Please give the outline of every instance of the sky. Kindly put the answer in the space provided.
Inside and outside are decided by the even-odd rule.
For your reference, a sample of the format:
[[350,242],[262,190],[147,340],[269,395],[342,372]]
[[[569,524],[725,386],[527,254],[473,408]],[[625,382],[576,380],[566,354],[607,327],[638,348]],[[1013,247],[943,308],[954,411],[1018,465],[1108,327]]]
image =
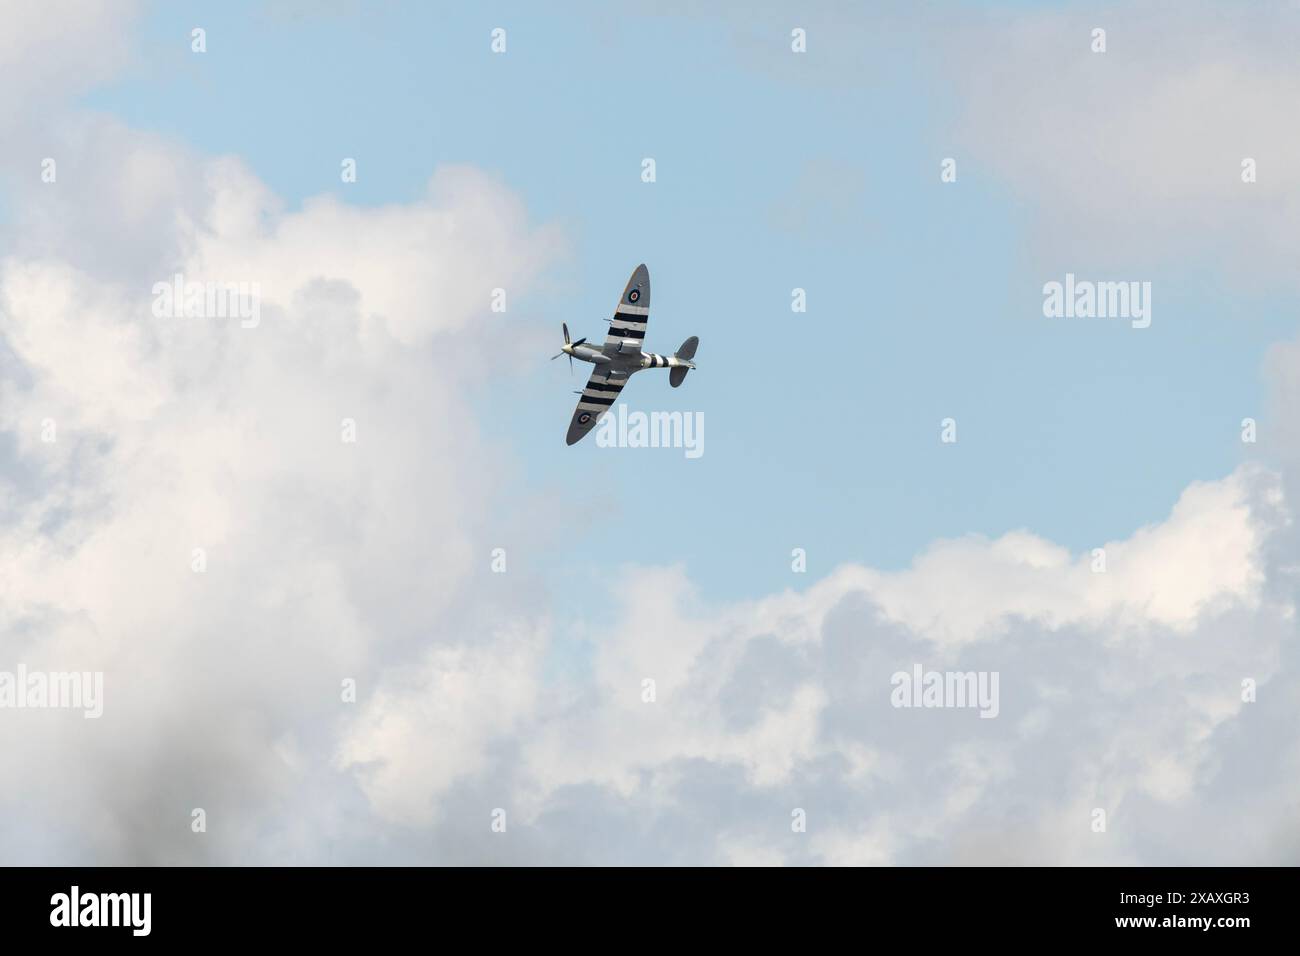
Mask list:
[[[692,333],[702,336],[701,362],[713,366],[681,393],[645,382],[642,408],[702,412],[709,453],[689,463],[671,454],[612,455],[555,445],[554,432],[567,424],[564,363],[522,365],[478,400],[532,477],[554,483],[564,500],[590,501],[615,484],[646,515],[682,523],[694,540],[688,555],[671,534],[647,535],[636,555],[649,561],[687,560],[690,573],[727,597],[745,597],[787,585],[789,547],[804,547],[823,572],[852,559],[896,569],[935,537],[1033,527],[1077,551],[1166,514],[1187,479],[1218,477],[1236,463],[1238,421],[1261,410],[1257,370],[1266,346],[1282,334],[1275,317],[1222,322],[1240,296],[1162,282],[1159,323],[1117,348],[1114,326],[1037,322],[1043,274],[1062,277],[1075,261],[1063,230],[1033,222],[988,161],[961,162],[953,188],[941,188],[938,165],[971,134],[955,130],[954,77],[941,77],[933,50],[905,55],[861,22],[859,44],[824,36],[796,61],[781,17],[801,14],[833,36],[838,17],[830,7],[721,19],[601,13],[599,4],[559,17],[521,5],[471,10],[439,4],[384,5],[362,17],[349,6],[229,6],[203,16],[213,43],[202,60],[184,50],[146,61],[83,98],[84,105],[215,154],[235,152],[290,206],[324,193],[363,207],[411,201],[439,164],[466,163],[498,176],[519,195],[536,221],[557,224],[559,265],[546,288],[513,301],[511,331],[553,355],[561,321],[598,338],[627,275],[642,260],[650,266],[656,307],[647,347],[666,353]],[[143,21],[140,41],[165,50],[168,36],[187,34],[198,11],[181,4],[158,9]],[[508,17],[506,54],[483,56],[481,37]],[[939,421],[959,414],[966,443],[938,448]],[[616,472],[581,482],[573,466],[582,455]],[[591,552],[598,530],[577,528],[569,558]],[[358,182],[341,183],[336,156],[358,160]],[[1053,232],[1039,262],[1027,263],[1039,230]],[[807,290],[808,312],[790,311],[794,288]],[[641,160],[655,158],[656,183],[641,182]]]
[[[0,785],[0,861],[118,863],[1294,863],[1299,752],[1286,732],[1300,700],[1294,644],[1296,336],[1299,137],[1287,119],[1300,82],[1286,38],[1300,23],[1295,4],[1266,4],[1239,18],[1219,4],[901,3],[655,4],[172,2],[5,3],[14,31],[0,41],[0,409],[0,665],[104,673],[104,716],[0,709],[0,740],[28,774]],[[562,441],[584,373],[556,360],[561,326],[598,340],[629,273],[646,262],[653,290],[646,349],[666,354],[698,334],[697,368],[680,389],[648,370],[619,397],[629,412],[680,412],[704,423],[702,453]],[[914,666],[1001,675],[998,717],[891,706],[891,676]],[[175,276],[260,286],[261,322],[157,316],[152,289]],[[1149,284],[1150,321],[1045,316],[1044,285],[1067,278]]]

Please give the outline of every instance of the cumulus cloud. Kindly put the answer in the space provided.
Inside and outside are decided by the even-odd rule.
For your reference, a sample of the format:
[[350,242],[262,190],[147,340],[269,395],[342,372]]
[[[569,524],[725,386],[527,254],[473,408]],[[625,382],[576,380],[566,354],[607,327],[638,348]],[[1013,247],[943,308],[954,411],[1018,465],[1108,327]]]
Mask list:
[[[71,858],[127,863],[230,858],[247,851],[267,814],[287,814],[285,801],[306,801],[305,778],[325,772],[345,796],[347,778],[332,769],[346,677],[370,693],[385,666],[416,644],[435,645],[434,662],[459,661],[470,673],[497,645],[491,633],[466,632],[453,622],[488,555],[479,538],[510,465],[479,433],[460,363],[440,362],[433,340],[469,330],[500,334],[502,317],[488,311],[493,287],[524,295],[558,250],[555,234],[533,225],[507,188],[473,169],[439,169],[426,199],[366,211],[323,199],[288,212],[236,159],[200,159],[94,120],[85,130],[90,145],[129,145],[109,166],[146,153],[163,187],[194,184],[175,207],[161,247],[150,216],[118,223],[119,277],[86,265],[80,215],[49,215],[39,249],[20,246],[0,262],[0,316],[5,374],[0,385],[0,427],[8,442],[5,521],[0,526],[0,626],[10,665],[106,672],[105,717],[72,728],[45,713],[8,711],[0,726],[5,752],[28,770],[0,785],[8,825],[76,835]],[[175,268],[189,281],[260,282],[262,322],[248,329],[233,317],[158,317],[153,310],[153,281],[169,281]],[[191,807],[202,807],[231,828],[209,843],[188,839]],[[449,766],[479,760],[469,734]],[[538,627],[535,616],[520,610],[516,626]]]
[[[507,705],[493,674],[453,658],[435,664],[399,705],[385,697],[353,728],[349,746],[378,762],[380,782],[362,786],[380,806],[427,806],[453,784],[438,748],[415,748],[411,726],[389,727],[395,709],[418,721],[430,741],[463,720],[462,733],[497,732],[515,744],[496,766],[481,769],[512,795],[510,805],[551,859],[570,861],[881,864],[935,862],[1104,863],[1283,860],[1269,827],[1286,818],[1293,772],[1259,774],[1268,783],[1249,796],[1268,811],[1243,817],[1232,810],[1244,784],[1233,769],[1247,735],[1259,760],[1281,741],[1265,715],[1292,698],[1294,609],[1289,589],[1271,587],[1270,547],[1290,525],[1275,473],[1245,465],[1226,479],[1190,486],[1166,520],[1109,545],[1106,572],[1026,532],[935,544],[906,571],[888,574],[846,566],[805,590],[726,607],[703,605],[680,569],[624,568],[639,585],[593,642],[590,680],[568,687],[529,685]],[[1000,711],[991,721],[970,710],[909,710],[890,705],[891,676],[919,664],[937,670],[1000,672]],[[461,700],[467,672],[477,670],[475,705],[460,707],[454,722],[428,700]],[[1277,703],[1267,706],[1242,700],[1246,678]],[[791,830],[796,809],[810,819],[806,835]],[[1107,813],[1106,833],[1091,830],[1097,809]],[[645,680],[654,680],[654,702],[645,699]],[[493,718],[474,719],[487,702]]]

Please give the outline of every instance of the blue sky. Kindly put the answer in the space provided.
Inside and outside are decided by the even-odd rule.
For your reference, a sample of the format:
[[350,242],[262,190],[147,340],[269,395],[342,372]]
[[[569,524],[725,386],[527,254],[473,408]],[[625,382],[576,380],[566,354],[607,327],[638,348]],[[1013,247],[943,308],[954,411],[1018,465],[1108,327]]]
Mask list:
[[[789,549],[806,547],[814,574],[846,561],[899,568],[936,538],[1028,527],[1079,552],[1163,517],[1190,479],[1221,477],[1239,461],[1238,422],[1261,413],[1260,361],[1267,345],[1286,334],[1291,321],[1270,301],[1248,302],[1196,266],[1135,264],[1133,277],[1154,281],[1155,322],[1142,332],[1120,323],[1054,323],[1041,316],[1041,284],[1070,271],[1088,275],[1089,258],[1069,255],[1068,225],[1042,251],[1034,209],[1002,177],[961,155],[952,126],[961,90],[937,79],[928,60],[867,48],[885,82],[837,84],[792,62],[785,19],[771,18],[750,29],[771,49],[754,53],[722,21],[672,16],[551,15],[516,4],[477,9],[396,4],[358,15],[280,16],[253,4],[156,5],[143,20],[139,44],[167,50],[86,97],[85,104],[215,153],[236,152],[289,203],[324,192],[358,204],[404,203],[418,196],[438,163],[471,163],[493,172],[524,199],[534,221],[560,223],[570,247],[549,291],[511,303],[511,322],[546,335],[533,365],[509,369],[480,400],[485,420],[515,454],[521,483],[563,491],[555,508],[616,499],[624,510],[572,528],[566,552],[546,561],[581,578],[601,572],[588,559],[615,528],[622,560],[651,563],[683,561],[706,594],[744,597],[791,585]],[[598,336],[630,269],[647,262],[654,287],[648,348],[667,353],[689,334],[700,335],[699,370],[680,391],[647,374],[623,395],[630,409],[702,411],[706,422],[704,457],[690,462],[677,450],[617,450],[562,444],[575,382],[551,355],[563,319],[577,335]],[[176,41],[198,23],[207,28],[209,53],[195,57]],[[341,157],[358,158],[359,183],[339,183]],[[956,155],[959,182],[940,184],[939,161]],[[939,444],[939,421],[957,418],[958,444]],[[508,54],[489,53],[489,31],[507,28]],[[791,288],[807,289],[808,313],[790,312]],[[642,157],[656,159],[658,182],[640,182]],[[813,28],[811,58],[824,38]]]

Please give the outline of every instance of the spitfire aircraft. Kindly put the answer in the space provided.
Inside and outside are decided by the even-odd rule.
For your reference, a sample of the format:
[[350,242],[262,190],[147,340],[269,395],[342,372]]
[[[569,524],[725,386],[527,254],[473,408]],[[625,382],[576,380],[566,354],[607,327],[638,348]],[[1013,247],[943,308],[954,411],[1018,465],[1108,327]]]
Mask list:
[[595,368],[583,390],[567,432],[566,441],[569,446],[576,443],[592,430],[611,407],[632,374],[645,368],[668,368],[670,386],[679,387],[689,370],[696,367],[692,360],[698,347],[698,336],[692,336],[685,340],[673,356],[666,356],[642,351],[650,304],[650,285],[647,267],[642,263],[633,272],[619,302],[602,346],[588,345],[585,337],[572,343],[566,324],[562,324],[564,344],[552,360],[568,354],[571,366],[574,358],[594,364]]

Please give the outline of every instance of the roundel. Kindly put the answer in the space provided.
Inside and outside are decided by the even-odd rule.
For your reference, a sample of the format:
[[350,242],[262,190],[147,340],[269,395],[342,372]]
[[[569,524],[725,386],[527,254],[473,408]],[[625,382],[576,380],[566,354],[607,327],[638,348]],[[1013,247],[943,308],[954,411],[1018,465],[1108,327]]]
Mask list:
[[638,301],[640,297],[640,293],[639,289],[632,289],[628,294],[628,298],[630,302],[634,302]]
[[587,424],[591,418],[591,414],[587,412],[583,412],[578,418],[578,423],[582,425]]

